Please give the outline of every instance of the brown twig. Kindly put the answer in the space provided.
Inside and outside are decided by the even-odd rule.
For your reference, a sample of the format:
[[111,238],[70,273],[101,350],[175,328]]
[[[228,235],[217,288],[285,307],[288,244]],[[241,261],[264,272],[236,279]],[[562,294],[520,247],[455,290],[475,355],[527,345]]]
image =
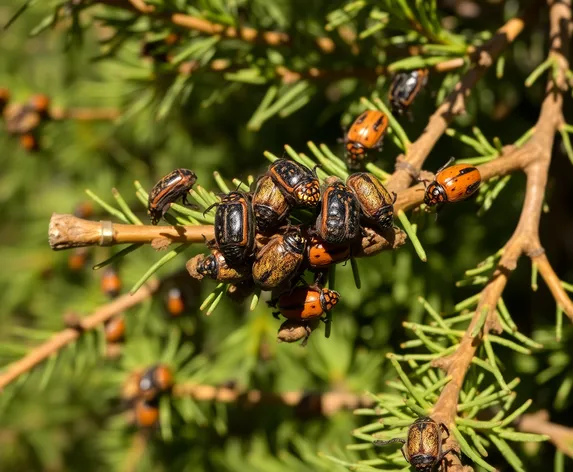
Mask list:
[[[54,213],[51,218],[49,228],[49,242],[52,249],[57,250],[97,245],[110,245],[132,243],[148,243],[164,241],[167,245],[174,242],[202,243],[206,240],[214,239],[213,225],[167,226],[133,225],[112,223],[111,221],[92,221],[83,219],[67,214],[58,214]],[[106,232],[110,236],[106,238]]]
[[[277,66],[274,70],[276,75],[281,78],[282,82],[286,84],[294,83],[301,80],[318,80],[333,81],[348,78],[356,78],[369,81],[374,81],[379,77],[387,74],[389,69],[385,66],[380,65],[373,68],[322,69],[314,67],[301,71],[296,71],[283,66]],[[179,73],[185,75],[190,75],[201,69],[206,69],[213,72],[226,73],[240,70],[241,66],[234,65],[229,59],[215,59],[206,66],[202,66],[200,61],[195,60],[186,62],[180,65],[178,69]],[[448,59],[433,66],[433,70],[441,73],[459,69],[465,65],[465,58],[461,58]]]
[[50,118],[54,120],[63,120],[94,121],[112,121],[121,116],[121,111],[116,108],[67,108],[55,107],[50,110]]
[[[217,35],[227,38],[236,38],[252,43],[261,42],[273,46],[287,46],[291,44],[292,39],[287,33],[272,31],[260,31],[254,28],[248,27],[235,27],[223,25],[189,15],[180,13],[164,13],[156,11],[154,6],[148,5],[142,0],[97,0],[98,3],[133,11],[140,14],[147,15],[160,18],[171,23],[175,26],[191,30],[210,35]],[[328,37],[319,37],[314,39],[318,49],[325,53],[329,53],[333,52],[336,46],[333,40]]]
[[465,100],[478,81],[495,61],[501,53],[523,30],[528,20],[536,18],[535,14],[542,2],[536,1],[532,8],[521,16],[510,20],[496,32],[490,40],[472,54],[473,66],[464,76],[445,100],[431,116],[425,129],[418,139],[407,148],[405,154],[398,157],[396,169],[388,183],[388,189],[397,193],[406,189],[411,183],[416,172],[420,172],[427,157],[454,117],[462,113],[465,108]]
[[55,334],[48,340],[42,344],[32,349],[32,351],[22,358],[8,365],[0,374],[0,392],[5,387],[16,379],[21,375],[31,370],[67,345],[77,340],[83,332],[95,329],[103,323],[119,313],[123,312],[148,298],[157,291],[160,285],[160,281],[150,281],[133,295],[127,294],[119,297],[114,301],[99,308],[91,315],[81,320],[79,328],[67,328]]
[[179,384],[174,387],[173,394],[177,396],[190,396],[197,401],[213,401],[221,403],[232,403],[239,402],[253,406],[263,404],[278,404],[297,408],[306,412],[330,416],[341,410],[351,410],[363,407],[371,407],[374,403],[370,396],[356,394],[345,392],[335,392],[313,393],[298,391],[279,393],[264,392],[257,390],[251,390],[243,391],[236,388],[224,387],[196,384]]
[[[548,0],[550,21],[550,46],[549,57],[557,61],[559,65],[558,70],[548,83],[546,96],[532,137],[524,146],[509,153],[506,158],[518,161],[527,178],[526,193],[519,222],[511,238],[506,244],[500,261],[490,280],[481,293],[475,314],[456,351],[450,356],[434,363],[453,378],[443,389],[434,407],[432,417],[437,421],[452,426],[456,415],[459,394],[467,371],[481,341],[491,331],[502,331],[495,310],[510,274],[514,270],[521,255],[526,254],[543,269],[544,279],[549,286],[557,301],[568,315],[573,319],[573,304],[565,293],[546,258],[539,237],[539,226],[555,134],[563,122],[562,110],[563,93],[566,89],[565,73],[568,69],[568,46],[571,36],[571,0]],[[472,336],[483,310],[487,310],[486,322],[481,332]],[[461,464],[458,458],[452,457],[453,470],[461,470]],[[447,439],[446,447],[458,447],[453,436]]]
[[560,425],[549,421],[549,412],[542,410],[532,414],[526,414],[521,417],[517,425],[517,429],[522,432],[548,435],[551,441],[556,448],[573,459],[573,428]]

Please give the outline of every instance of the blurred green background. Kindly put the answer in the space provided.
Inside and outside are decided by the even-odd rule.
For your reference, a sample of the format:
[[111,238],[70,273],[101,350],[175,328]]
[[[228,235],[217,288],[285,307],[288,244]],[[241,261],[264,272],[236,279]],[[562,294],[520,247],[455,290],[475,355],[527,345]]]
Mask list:
[[[101,333],[84,339],[0,394],[0,470],[60,471],[69,470],[182,470],[339,470],[337,466],[316,457],[317,450],[353,461],[359,455],[343,449],[362,420],[345,411],[328,418],[303,414],[285,407],[259,407],[249,411],[234,405],[174,400],[170,429],[152,433],[140,458],[136,433],[119,398],[122,383],[133,369],[146,367],[162,359],[175,358],[176,381],[221,385],[226,382],[267,391],[381,391],[395,374],[383,356],[408,339],[402,321],[422,321],[424,312],[416,297],[423,296],[438,310],[450,312],[454,304],[478,292],[480,287],[454,287],[467,270],[502,247],[514,230],[523,200],[525,176],[516,173],[488,212],[477,218],[478,203],[471,201],[446,208],[436,221],[433,215],[415,215],[419,237],[428,255],[428,263],[419,261],[410,243],[398,251],[359,261],[362,289],[355,288],[350,263],[337,269],[337,288],[343,297],[335,311],[332,338],[325,339],[321,328],[311,338],[306,349],[274,342],[278,323],[263,302],[254,311],[225,299],[210,318],[199,312],[198,305],[216,285],[208,281],[197,284],[183,271],[186,259],[205,248],[190,248],[157,273],[168,280],[157,296],[126,313],[128,333],[119,359],[102,356]],[[215,190],[212,174],[217,169],[226,180],[260,174],[266,169],[265,149],[281,157],[285,143],[308,154],[306,142],[326,143],[342,157],[341,131],[362,108],[358,98],[387,90],[383,78],[375,82],[359,78],[309,83],[309,104],[285,117],[273,116],[256,132],[246,126],[273,81],[250,85],[230,80],[222,74],[203,69],[188,77],[187,88],[161,120],[155,106],[140,109],[145,97],[159,97],[173,85],[174,75],[140,56],[141,42],[150,31],[165,31],[151,21],[132,29],[115,54],[103,59],[99,42],[109,36],[109,28],[97,22],[98,8],[80,14],[81,36],[66,15],[57,26],[31,38],[29,34],[52,10],[48,3],[29,9],[0,35],[0,86],[9,89],[15,102],[24,102],[33,92],[49,94],[55,108],[116,108],[127,114],[116,122],[68,120],[49,122],[42,130],[40,152],[25,152],[14,138],[0,130],[0,294],[0,363],[5,366],[63,327],[65,313],[87,314],[108,301],[100,289],[101,274],[90,267],[112,254],[110,249],[94,248],[82,270],[69,269],[69,252],[52,252],[47,243],[47,228],[51,213],[70,213],[86,199],[86,187],[110,203],[112,186],[118,189],[141,219],[146,219],[145,210],[135,196],[133,181],[138,179],[147,190],[162,176],[178,166],[194,169],[202,186]],[[562,343],[554,343],[555,303],[542,281],[537,293],[530,290],[530,263],[523,257],[503,295],[522,333],[547,342],[547,349],[532,357],[496,350],[506,367],[505,378],[522,377],[517,396],[534,399],[532,410],[548,408],[555,419],[573,426],[573,403],[567,390],[554,402],[557,390],[571,382],[572,331],[567,322]],[[526,77],[546,56],[546,14],[507,50],[504,76],[499,80],[492,69],[473,91],[466,115],[453,126],[467,134],[476,124],[489,139],[498,136],[505,145],[513,142],[535,123],[543,93],[542,80],[529,90],[522,85]],[[548,212],[542,216],[541,240],[560,278],[573,283],[573,192],[571,166],[557,136],[547,195]],[[245,21],[269,28],[322,34],[328,13],[341,6],[342,2],[261,1],[221,3],[221,10],[244,16]],[[319,58],[303,39],[289,51],[281,51],[287,64],[373,68],[381,58],[376,38],[365,39],[360,54],[354,55],[341,47],[331,56]],[[458,32],[493,31],[518,10],[522,2],[480,2],[477,17],[463,16],[451,1],[439,3],[441,15],[456,18]],[[402,120],[411,140],[418,136],[433,110],[444,75],[432,74],[427,88],[413,106],[414,121]],[[145,247],[123,259],[118,268],[126,292],[161,255]],[[238,62],[268,59],[277,51],[232,40],[220,45],[216,56]],[[426,169],[435,170],[451,157],[475,157],[475,151],[445,135],[427,160]],[[175,285],[184,291],[188,310],[180,319],[169,318],[165,306],[166,291]],[[543,444],[539,450],[527,450],[529,471],[544,470],[553,459],[553,447]],[[376,164],[390,173],[399,150],[388,140]],[[0,24],[5,24],[23,2],[9,0],[0,7]],[[197,2],[196,9],[212,11],[216,2]],[[490,462],[510,470],[494,450]],[[184,41],[200,41],[200,37],[183,31]],[[95,220],[106,215],[96,207]],[[570,96],[565,109],[571,119]]]

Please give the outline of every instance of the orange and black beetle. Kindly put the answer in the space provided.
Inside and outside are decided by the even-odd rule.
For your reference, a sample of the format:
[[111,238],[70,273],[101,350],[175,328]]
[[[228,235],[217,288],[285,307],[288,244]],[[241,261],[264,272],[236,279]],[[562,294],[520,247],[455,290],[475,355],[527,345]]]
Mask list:
[[307,320],[321,317],[329,311],[338,303],[340,296],[338,292],[315,285],[311,286],[300,286],[295,288],[291,291],[285,293],[279,297],[276,306],[279,311],[272,314],[275,315],[281,314],[286,318],[292,320]]
[[382,446],[393,443],[401,443],[405,445],[401,450],[404,457],[418,472],[432,472],[435,466],[439,464],[448,453],[453,452],[459,454],[456,450],[452,448],[442,452],[442,430],[449,435],[449,431],[444,423],[437,424],[431,417],[420,417],[408,428],[407,440],[396,438],[384,441],[378,440],[373,442],[375,446]]
[[333,244],[344,244],[349,242],[356,238],[360,232],[360,209],[359,204],[355,197],[337,177],[329,177],[325,182],[325,186],[323,190],[322,197],[321,208],[315,224],[315,228],[316,232],[325,242]]
[[263,175],[258,179],[252,201],[257,230],[260,232],[265,232],[274,227],[279,226],[284,219],[288,216],[290,206],[287,200],[279,188],[274,182],[272,178],[268,175]]
[[371,174],[363,172],[350,175],[347,179],[346,184],[350,191],[354,194],[358,201],[363,214],[367,221],[374,224],[381,229],[390,228],[393,223],[393,205],[396,199],[396,194],[391,195],[377,178]]
[[143,399],[139,399],[134,403],[134,409],[135,422],[139,428],[151,428],[155,427],[158,423],[159,417],[159,408],[157,402],[155,401],[150,402]]
[[358,169],[367,155],[367,151],[375,149],[379,151],[382,149],[382,142],[388,127],[388,118],[383,112],[376,110],[366,110],[356,119],[347,132],[344,141],[347,153],[347,159],[348,167],[352,169]]
[[158,396],[169,391],[172,387],[174,382],[173,375],[170,369],[164,365],[159,364],[146,370],[139,381],[139,388],[141,397],[149,401],[157,400]]
[[270,290],[279,286],[291,279],[297,272],[304,258],[306,240],[302,235],[298,228],[292,228],[283,234],[275,234],[270,240],[258,253],[252,267],[252,271],[254,282],[264,290]]
[[178,287],[174,287],[169,290],[167,297],[167,307],[169,314],[173,317],[178,317],[184,312],[186,308],[184,299],[181,291]]
[[101,288],[102,292],[110,298],[116,298],[119,294],[122,287],[122,283],[120,278],[116,270],[112,267],[107,267],[102,275],[101,284]]
[[348,260],[350,257],[350,245],[346,244],[340,245],[327,243],[317,235],[313,235],[308,239],[307,248],[307,256],[308,266],[312,269],[324,269],[334,264]]
[[434,181],[429,184],[425,193],[424,201],[428,207],[434,206],[440,204],[457,202],[466,199],[476,192],[480,185],[481,181],[481,176],[479,170],[472,166],[465,164],[458,164],[447,167],[447,165],[438,170]]
[[151,224],[156,225],[159,221],[168,211],[172,203],[176,202],[181,197],[184,204],[189,204],[187,201],[187,194],[197,180],[196,175],[191,170],[179,168],[173,171],[165,176],[154,186],[149,194],[148,205],[148,213],[151,219]]
[[4,88],[0,88],[0,113],[2,113],[4,109],[9,102],[11,97],[10,91],[8,89]]
[[389,89],[389,101],[392,108],[392,112],[401,115],[407,110],[419,93],[427,83],[429,73],[428,69],[417,69],[396,74]]
[[238,265],[242,264],[248,256],[252,255],[255,237],[255,225],[254,214],[250,195],[242,192],[234,191],[224,196],[222,200],[217,206],[214,223],[215,240],[218,248],[222,253],[226,261],[229,266]]
[[106,341],[109,343],[118,343],[124,340],[126,326],[124,317],[120,315],[112,318],[107,322],[105,324],[105,329],[104,327]]
[[320,200],[320,185],[317,176],[308,168],[293,161],[286,159],[278,159],[271,164],[268,170],[268,174],[274,181],[290,204],[299,206],[310,207],[316,206]]

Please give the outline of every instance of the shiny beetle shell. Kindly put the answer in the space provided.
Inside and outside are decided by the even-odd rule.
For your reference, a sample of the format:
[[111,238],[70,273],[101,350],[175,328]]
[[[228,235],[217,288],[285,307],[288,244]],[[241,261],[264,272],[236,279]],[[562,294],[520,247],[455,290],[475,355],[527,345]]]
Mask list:
[[200,254],[189,260],[186,266],[191,276],[199,280],[206,276],[220,282],[229,283],[238,282],[250,277],[251,273],[250,267],[245,265],[230,267],[221,251],[212,248],[210,255],[206,256]]
[[307,207],[314,207],[320,202],[320,185],[317,177],[310,169],[293,161],[286,159],[278,159],[271,164],[268,170],[268,174],[273,180],[279,188],[289,203],[293,205]]
[[347,132],[345,138],[345,146],[347,153],[348,166],[351,168],[359,168],[366,156],[368,151],[376,149],[381,150],[384,137],[388,127],[388,117],[383,112],[376,110],[366,110],[356,119]]
[[155,427],[158,423],[159,419],[159,408],[156,402],[149,402],[143,399],[139,399],[135,402],[134,409],[135,422],[139,428],[151,428]]
[[258,254],[252,267],[252,271],[254,282],[264,290],[270,290],[277,287],[291,279],[295,275],[303,260],[306,244],[306,240],[302,235],[298,227],[287,231],[284,235],[278,234],[274,235]]
[[252,201],[256,224],[256,227],[259,232],[267,232],[268,230],[281,224],[288,214],[290,206],[287,200],[277,185],[269,175],[264,175],[258,179]]
[[439,424],[430,417],[419,417],[409,428],[406,440],[397,438],[385,441],[374,441],[375,446],[382,446],[393,443],[403,443],[402,453],[407,462],[414,466],[417,472],[432,472],[436,465],[440,464],[446,455],[451,452],[458,453],[454,448],[442,451],[442,430],[449,435],[447,427],[442,423]]
[[148,204],[148,213],[151,219],[151,224],[156,225],[159,221],[168,211],[172,203],[176,202],[178,199],[183,198],[183,202],[187,203],[186,198],[189,191],[195,183],[197,179],[195,173],[191,170],[180,168],[171,172],[158,181],[149,193]]
[[389,101],[392,108],[392,112],[401,115],[407,110],[417,96],[427,83],[429,71],[426,69],[417,69],[396,74],[389,90]]
[[234,191],[224,196],[221,202],[217,207],[214,224],[215,240],[218,248],[222,253],[226,261],[229,266],[240,265],[250,256],[252,255],[255,236],[255,227],[254,214],[249,194]]
[[356,239],[360,232],[360,209],[359,204],[355,197],[338,178],[332,177],[326,180],[322,198],[320,211],[316,221],[315,229],[317,234],[326,242],[332,244],[344,244]]
[[465,164],[458,164],[450,166],[438,171],[435,180],[428,185],[425,193],[424,202],[429,206],[433,206],[447,202],[451,203],[460,201],[466,199],[476,192],[480,185],[481,181],[481,176],[479,170],[472,166]]
[[351,253],[349,244],[340,245],[327,243],[318,236],[314,235],[308,239],[306,252],[307,256],[308,266],[312,269],[323,269],[335,264],[348,260]]
[[393,224],[394,210],[393,205],[396,198],[395,193],[393,197],[376,177],[369,173],[364,173],[351,174],[347,179],[346,184],[348,188],[355,196],[360,206],[362,213],[367,221],[375,225],[381,229],[390,228]]
[[102,292],[110,298],[116,298],[119,294],[121,290],[122,286],[121,280],[116,270],[111,267],[107,267],[102,275],[101,284],[101,288]]
[[125,320],[123,316],[116,316],[107,321],[104,328],[106,341],[109,343],[118,343],[124,340],[126,328]]
[[186,307],[184,299],[182,293],[180,289],[176,287],[169,289],[167,297],[167,307],[169,314],[173,317],[177,317],[184,313]]
[[286,318],[292,320],[305,320],[322,317],[325,313],[329,311],[338,303],[340,296],[338,292],[329,289],[316,286],[300,286],[280,296],[278,302],[278,311]]
[[139,386],[141,397],[149,401],[153,401],[157,399],[160,394],[168,392],[172,388],[174,381],[172,372],[167,366],[159,364],[159,365],[154,366],[145,371],[140,380]]

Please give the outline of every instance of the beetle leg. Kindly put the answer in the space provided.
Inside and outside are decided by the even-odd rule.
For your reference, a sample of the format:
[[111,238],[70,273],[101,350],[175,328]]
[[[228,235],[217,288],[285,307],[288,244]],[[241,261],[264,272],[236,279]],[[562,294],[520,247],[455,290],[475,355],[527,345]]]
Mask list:
[[443,170],[452,164],[455,160],[454,156],[453,158],[452,156],[444,165],[437,170],[436,175]]
[[218,202],[216,203],[214,203],[208,207],[203,211],[203,217],[207,213],[213,208],[219,206],[220,203]]
[[280,312],[281,311],[276,311],[278,312],[272,312],[273,317],[280,321],[280,316],[279,318]]
[[396,201],[397,199],[397,195],[396,192],[392,192],[393,196],[393,205]]
[[439,457],[437,458],[436,463],[437,464],[441,463],[445,456],[451,452],[452,453],[454,453],[461,461],[461,457],[460,454],[458,450],[454,448],[451,448],[441,453]]
[[329,271],[327,269],[319,271],[315,274],[314,284],[317,285],[322,284],[325,278]]
[[389,444],[395,443],[399,443],[406,444],[406,440],[398,438],[392,438],[394,439],[386,440],[374,440],[373,445],[378,447],[381,446],[385,446]]
[[450,435],[449,430],[445,424],[444,423],[440,423],[440,426],[447,435],[447,437],[445,439],[449,438]]
[[316,170],[319,168],[322,169],[322,165],[321,164],[317,164],[313,167],[312,171],[315,176],[317,176]]
[[306,334],[300,346],[302,347],[306,347],[308,340],[312,332],[311,328],[309,326],[305,326]]

